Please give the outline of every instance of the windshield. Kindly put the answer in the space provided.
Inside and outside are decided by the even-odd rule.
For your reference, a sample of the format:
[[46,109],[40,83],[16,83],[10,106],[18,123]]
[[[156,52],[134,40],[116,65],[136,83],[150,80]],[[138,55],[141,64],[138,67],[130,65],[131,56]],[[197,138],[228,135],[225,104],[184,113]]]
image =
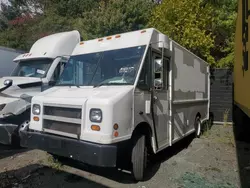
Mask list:
[[46,77],[46,75],[53,61],[53,59],[37,59],[35,60],[27,60],[19,62],[17,66],[13,72],[11,76],[26,77],[33,77],[42,78]]
[[87,86],[110,85],[133,85],[136,77],[137,71],[139,67],[142,58],[145,51],[145,46],[137,46],[128,48],[93,53],[74,56],[71,57],[64,70],[60,79],[56,85],[66,85]]

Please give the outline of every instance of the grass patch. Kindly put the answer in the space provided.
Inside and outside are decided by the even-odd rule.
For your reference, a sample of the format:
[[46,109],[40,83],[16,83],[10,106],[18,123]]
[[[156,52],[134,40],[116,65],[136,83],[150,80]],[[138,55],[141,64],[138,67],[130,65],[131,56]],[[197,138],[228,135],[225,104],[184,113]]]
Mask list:
[[47,154],[49,155],[47,160],[50,167],[51,167],[57,170],[62,170],[63,166],[63,164],[59,161],[57,161],[59,160],[53,157],[54,156]]
[[210,136],[211,132],[211,126],[212,126],[210,122],[208,121],[204,121],[202,125],[202,137],[205,137],[206,138]]
[[205,171],[215,171],[221,173],[222,172],[219,168],[215,167],[205,167]]
[[223,114],[223,120],[224,126],[228,126],[228,118],[230,110],[231,109],[226,109]]
[[232,132],[226,131],[222,129],[221,129],[219,133],[217,133],[215,138],[214,138],[217,143],[220,143],[229,145],[233,147],[237,146],[235,145],[235,141],[234,136]]
[[187,188],[234,188],[235,186],[228,182],[210,182],[203,177],[195,173],[186,172],[183,176],[178,179],[177,182],[182,186],[180,187]]

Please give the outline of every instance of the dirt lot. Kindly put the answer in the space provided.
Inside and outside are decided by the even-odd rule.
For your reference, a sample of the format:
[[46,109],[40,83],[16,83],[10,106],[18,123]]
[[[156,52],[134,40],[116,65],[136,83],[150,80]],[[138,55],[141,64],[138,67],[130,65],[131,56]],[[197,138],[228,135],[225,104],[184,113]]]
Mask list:
[[29,187],[40,187],[44,188],[65,187],[89,187],[93,188],[118,187],[124,187],[147,188],[152,187],[167,188],[226,188],[241,187],[245,188],[250,187],[250,144],[237,142],[235,144],[232,127],[228,126],[217,125],[199,139],[193,139],[192,135],[172,147],[167,149],[154,157],[152,164],[150,166],[150,173],[147,174],[147,180],[143,182],[134,182],[128,172],[119,171],[114,169],[100,169],[77,164],[71,163],[71,167],[54,162],[50,156],[44,152],[36,150],[14,150],[4,146],[0,146],[0,187],[14,187],[18,188]]

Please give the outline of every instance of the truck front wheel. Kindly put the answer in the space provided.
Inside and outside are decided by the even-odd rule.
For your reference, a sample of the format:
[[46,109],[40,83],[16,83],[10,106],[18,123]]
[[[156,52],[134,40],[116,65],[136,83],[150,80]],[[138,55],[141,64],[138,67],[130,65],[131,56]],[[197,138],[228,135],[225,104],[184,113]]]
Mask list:
[[131,158],[132,166],[132,173],[135,180],[139,181],[143,180],[147,164],[147,153],[146,140],[146,136],[144,135],[136,135],[133,140],[132,154]]

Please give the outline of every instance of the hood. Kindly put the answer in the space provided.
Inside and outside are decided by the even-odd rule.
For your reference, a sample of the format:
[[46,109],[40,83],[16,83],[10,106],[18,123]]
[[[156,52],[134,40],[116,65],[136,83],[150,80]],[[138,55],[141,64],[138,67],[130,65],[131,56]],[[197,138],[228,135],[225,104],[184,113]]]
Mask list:
[[133,86],[104,86],[96,88],[90,87],[83,87],[79,88],[75,87],[55,87],[45,93],[42,93],[40,94],[47,98],[72,98],[77,99],[75,98],[82,99],[94,99],[92,98],[105,99],[114,98],[130,91],[133,89]]
[[13,86],[16,86],[21,85],[21,86],[25,84],[29,84],[43,81],[41,79],[41,78],[25,77],[4,77],[0,78],[0,89],[4,87],[5,87],[4,82],[6,79],[10,79],[13,80]]
[[3,77],[1,78],[0,79],[0,90],[4,88],[5,87],[4,82],[6,79],[10,79],[14,81],[13,82],[12,86],[6,89],[5,89],[1,92],[0,93],[0,102],[8,100],[12,101],[14,100],[18,100],[21,95],[26,94],[32,96],[33,96],[41,92],[41,88],[40,87],[38,87],[42,85],[42,81],[41,78],[37,78],[21,77]]

